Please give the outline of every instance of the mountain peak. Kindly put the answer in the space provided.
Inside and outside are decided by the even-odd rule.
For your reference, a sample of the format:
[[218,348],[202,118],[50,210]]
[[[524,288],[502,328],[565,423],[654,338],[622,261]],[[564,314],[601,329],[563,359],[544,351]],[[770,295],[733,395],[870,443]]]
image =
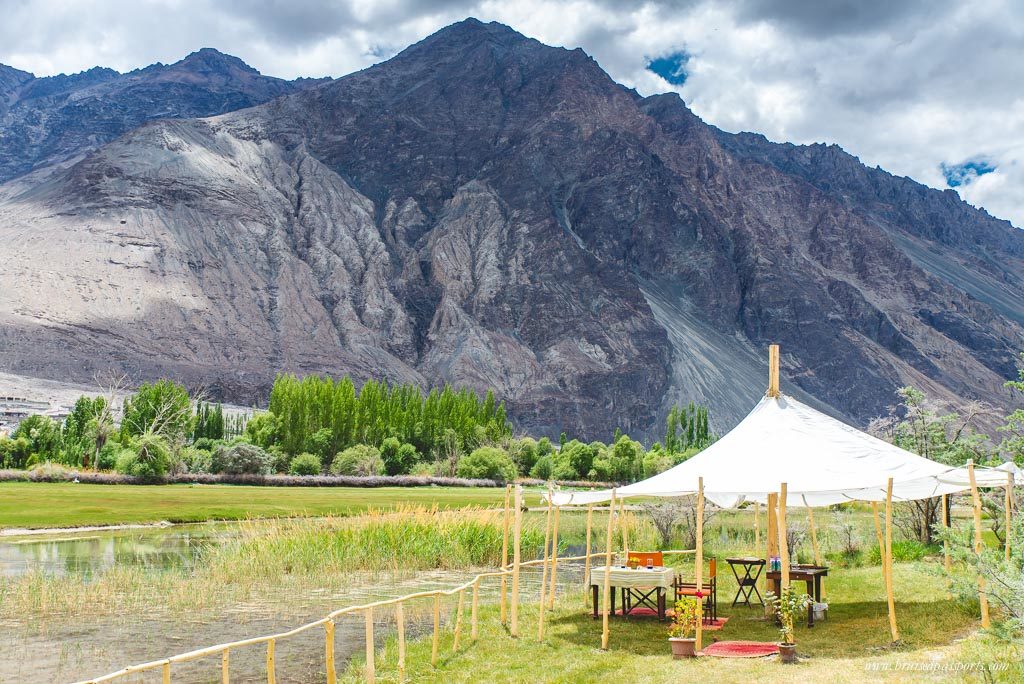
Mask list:
[[204,47],[188,55],[176,63],[169,65],[169,69],[199,72],[228,73],[234,71],[240,71],[259,76],[260,72],[237,57],[223,53],[213,48]]

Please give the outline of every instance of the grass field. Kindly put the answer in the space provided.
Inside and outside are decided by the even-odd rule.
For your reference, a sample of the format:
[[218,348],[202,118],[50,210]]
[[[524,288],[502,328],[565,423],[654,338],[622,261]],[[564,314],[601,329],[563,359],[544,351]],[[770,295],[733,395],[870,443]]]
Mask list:
[[399,504],[456,508],[470,506],[501,506],[504,494],[503,488],[453,488],[431,487],[403,488],[338,488],[264,487],[221,485],[98,485],[67,483],[16,483],[0,483],[0,528],[39,528],[160,522],[191,522],[297,516],[351,515],[373,508],[389,508]]

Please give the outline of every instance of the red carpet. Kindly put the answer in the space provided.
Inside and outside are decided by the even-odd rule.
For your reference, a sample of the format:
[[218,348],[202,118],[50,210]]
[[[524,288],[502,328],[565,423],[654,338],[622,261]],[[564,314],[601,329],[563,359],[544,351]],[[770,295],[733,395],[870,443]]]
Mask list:
[[701,651],[701,655],[728,658],[746,658],[763,657],[779,653],[779,648],[777,644],[751,641],[721,641],[709,645]]

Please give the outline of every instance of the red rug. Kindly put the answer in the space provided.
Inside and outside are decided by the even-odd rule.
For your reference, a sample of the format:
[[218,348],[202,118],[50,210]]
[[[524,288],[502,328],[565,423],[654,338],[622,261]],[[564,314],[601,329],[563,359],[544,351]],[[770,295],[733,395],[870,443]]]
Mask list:
[[709,645],[701,651],[701,655],[728,658],[752,658],[769,656],[779,652],[778,644],[750,641],[721,641]]

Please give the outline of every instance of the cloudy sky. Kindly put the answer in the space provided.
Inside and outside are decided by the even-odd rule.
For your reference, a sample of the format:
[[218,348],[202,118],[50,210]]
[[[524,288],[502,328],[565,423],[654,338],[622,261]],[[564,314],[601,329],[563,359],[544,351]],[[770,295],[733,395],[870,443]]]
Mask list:
[[704,120],[730,131],[757,131],[776,141],[837,143],[867,163],[939,188],[953,187],[969,202],[1024,228],[1024,4],[1018,0],[722,0],[718,1],[542,0],[133,0],[3,0],[4,20],[0,25],[0,62],[41,75],[76,72],[98,64],[126,71],[158,61],[171,62],[200,47],[213,47],[237,56],[267,74],[284,77],[342,75],[378,62],[443,26],[468,16],[500,21],[548,44],[584,48],[616,79],[646,95],[675,89]]

